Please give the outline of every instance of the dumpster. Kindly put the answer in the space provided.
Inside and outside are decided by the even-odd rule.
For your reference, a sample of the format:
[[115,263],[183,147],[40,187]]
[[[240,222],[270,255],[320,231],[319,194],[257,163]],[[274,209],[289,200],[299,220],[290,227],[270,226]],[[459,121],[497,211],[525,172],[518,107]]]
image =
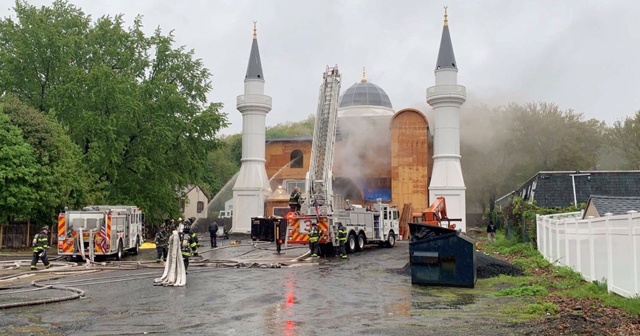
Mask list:
[[412,284],[466,287],[474,287],[476,280],[476,264],[475,245],[473,239],[458,231],[442,227],[417,223],[409,223],[411,236],[409,246]]
[[268,226],[269,226],[268,222],[268,218],[260,217],[251,217],[251,237],[253,241],[259,240],[260,241],[270,241],[268,235],[269,231]]
[[267,241],[274,242],[279,237],[276,235],[282,234],[282,238],[283,242],[286,234],[286,221],[281,217],[270,217],[266,218],[262,217],[254,217],[250,220],[252,221],[251,230],[251,237],[253,241]]

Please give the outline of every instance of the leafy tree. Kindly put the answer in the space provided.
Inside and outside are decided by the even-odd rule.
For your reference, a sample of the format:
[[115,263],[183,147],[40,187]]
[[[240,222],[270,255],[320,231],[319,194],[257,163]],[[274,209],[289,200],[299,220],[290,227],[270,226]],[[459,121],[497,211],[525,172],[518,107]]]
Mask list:
[[483,107],[476,107],[471,109],[473,113],[462,113],[461,129],[462,139],[461,144],[462,166],[470,199],[484,211],[489,205],[490,199],[504,195],[518,186],[539,171],[546,170],[588,170],[596,167],[604,140],[605,124],[594,119],[585,120],[584,116],[571,110],[560,110],[557,105],[549,103],[529,103],[524,105],[512,104],[494,109]]
[[221,105],[208,103],[206,97],[211,88],[210,74],[201,61],[193,58],[193,50],[188,51],[183,47],[175,47],[172,34],[164,35],[159,28],[152,36],[144,36],[140,17],[136,18],[132,27],[126,28],[122,16],[103,16],[94,21],[79,9],[65,1],[58,0],[50,7],[37,8],[19,0],[14,7],[16,19],[6,18],[0,22],[0,92],[7,92],[45,112],[53,109],[58,120],[68,127],[70,137],[82,150],[83,160],[97,178],[92,182],[106,185],[106,202],[135,204],[141,206],[151,220],[179,214],[177,191],[190,184],[202,182],[207,168],[208,154],[217,148],[216,133],[226,125],[226,115],[220,112]]
[[637,111],[634,116],[625,118],[623,121],[616,121],[610,129],[608,133],[608,137],[609,143],[616,153],[620,155],[626,162],[622,168],[635,169],[640,169],[640,111]]
[[287,122],[278,124],[274,126],[267,127],[266,132],[266,139],[277,139],[294,137],[305,136],[312,136],[313,134],[315,119],[314,115],[310,115],[305,119],[298,122]]
[[51,116],[45,115],[41,112],[20,102],[14,97],[3,98],[4,104],[4,113],[8,115],[14,125],[21,129],[22,136],[34,151],[39,174],[37,190],[38,200],[32,211],[32,219],[48,222],[53,218],[57,212],[66,206],[73,207],[79,207],[94,202],[100,198],[99,187],[95,183],[95,178],[83,163],[79,147],[70,140],[65,129]]
[[34,153],[29,144],[24,141],[21,132],[19,128],[11,124],[9,117],[2,112],[2,105],[0,105],[0,224],[5,224],[15,218],[23,219],[31,217],[31,209],[36,203],[38,196],[37,190],[39,170]]

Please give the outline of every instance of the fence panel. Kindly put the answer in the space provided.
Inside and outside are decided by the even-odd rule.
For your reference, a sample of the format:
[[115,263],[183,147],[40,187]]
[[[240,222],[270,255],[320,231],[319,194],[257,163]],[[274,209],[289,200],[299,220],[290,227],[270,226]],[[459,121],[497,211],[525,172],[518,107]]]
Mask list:
[[543,216],[537,216],[537,227],[538,249],[545,259],[558,264],[570,267],[580,273],[586,281],[606,280],[610,291],[626,297],[632,297],[640,294],[640,226],[640,214],[634,211],[626,215],[612,216],[597,218],[580,219],[580,213],[572,213]]

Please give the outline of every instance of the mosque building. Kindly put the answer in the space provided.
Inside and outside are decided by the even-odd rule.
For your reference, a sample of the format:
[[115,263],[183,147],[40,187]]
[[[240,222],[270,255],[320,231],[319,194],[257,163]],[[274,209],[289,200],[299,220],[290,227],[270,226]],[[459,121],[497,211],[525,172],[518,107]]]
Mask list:
[[[427,88],[426,102],[433,108],[435,126],[431,133],[428,120],[422,112],[414,108],[394,109],[391,99],[381,87],[367,80],[364,68],[361,80],[348,87],[340,96],[338,104],[338,118],[333,163],[333,194],[342,196],[352,204],[371,205],[379,200],[401,209],[419,212],[425,209],[438,197],[446,198],[449,218],[460,218],[459,229],[466,231],[466,189],[460,163],[460,141],[459,108],[466,100],[466,87],[457,84],[458,69],[449,32],[447,12],[445,7],[444,23],[435,71],[435,85]],[[225,204],[225,211],[233,203],[233,223],[238,232],[247,232],[250,218],[257,216],[285,216],[289,210],[288,197],[295,187],[299,187],[304,195],[305,179],[311,161],[312,137],[283,138],[265,140],[265,118],[271,107],[271,97],[264,95],[264,82],[254,26],[254,38],[245,83],[245,94],[238,97],[238,109],[243,115],[243,137],[242,166],[234,188],[234,198]],[[434,134],[432,145],[430,133]]]
[[[401,209],[406,204],[411,203],[416,210],[428,207],[428,188],[432,161],[429,154],[432,147],[428,138],[429,124],[424,114],[419,110],[408,108],[395,111],[390,98],[382,88],[368,80],[363,68],[362,79],[349,87],[340,96],[338,112],[338,124],[333,167],[334,181],[333,185],[334,193],[342,195],[353,204],[371,205],[380,199],[384,202],[397,206]],[[276,215],[283,216],[288,210],[288,197],[295,186],[304,191],[305,175],[308,171],[311,156],[312,138],[308,137],[272,139],[266,141],[265,168],[270,179],[272,192],[267,198],[265,211],[267,216]]]

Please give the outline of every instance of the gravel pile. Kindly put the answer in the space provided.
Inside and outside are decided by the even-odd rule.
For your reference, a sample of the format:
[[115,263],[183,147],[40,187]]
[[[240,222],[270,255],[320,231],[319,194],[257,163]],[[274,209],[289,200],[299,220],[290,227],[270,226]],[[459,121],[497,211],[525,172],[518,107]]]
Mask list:
[[506,275],[515,276],[519,276],[523,275],[523,269],[507,262],[490,256],[482,252],[476,251],[476,266],[477,278],[480,279],[496,277],[502,274]]
[[[490,256],[476,250],[476,271],[478,279],[482,279],[496,277],[502,274],[512,276],[519,276],[523,275],[523,270],[520,268],[502,260]],[[409,262],[401,269],[395,270],[400,274],[411,276],[411,268]]]

